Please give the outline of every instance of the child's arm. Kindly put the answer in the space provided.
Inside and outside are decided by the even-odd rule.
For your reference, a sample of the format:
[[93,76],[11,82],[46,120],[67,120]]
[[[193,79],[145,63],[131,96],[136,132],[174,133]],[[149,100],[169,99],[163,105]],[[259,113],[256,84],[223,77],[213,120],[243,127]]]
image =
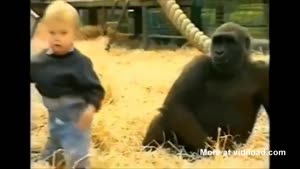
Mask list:
[[43,63],[43,59],[44,59],[43,55],[45,54],[46,50],[42,50],[42,51],[32,56],[31,56],[30,60],[31,64],[30,65],[30,83],[35,83],[34,78],[35,71],[36,72],[40,71],[38,70],[37,69],[38,65],[42,63]]
[[35,59],[31,57],[31,58],[30,62],[31,60],[30,68],[30,83],[34,83],[33,76],[33,74],[34,70],[33,72],[35,65],[34,60]]
[[35,83],[35,78],[36,74],[35,76],[36,72],[40,71],[38,69],[40,62],[39,64],[36,60],[36,58],[31,58],[30,73],[30,83]]
[[99,79],[93,69],[93,65],[90,59],[86,58],[82,68],[83,68],[82,72],[80,72],[79,83],[80,86],[83,91],[85,98],[85,99],[88,103],[87,107],[84,111],[81,117],[77,123],[76,125],[79,129],[83,130],[87,128],[87,127],[91,125],[93,117],[93,114],[98,111],[101,107],[101,103],[104,97],[105,93],[105,91],[101,84]]
[[[83,65],[83,69],[81,73],[80,72],[81,75],[79,80],[80,86],[83,90],[84,94],[86,100],[90,105],[87,110],[92,111],[94,111],[93,110],[97,112],[101,107],[101,103],[104,97],[105,93],[105,91],[102,85],[101,84],[100,80],[96,74],[96,73],[93,68],[93,65],[90,59],[89,58],[85,58]],[[93,106],[94,108],[90,107]]]
[[92,123],[94,113],[96,110],[94,106],[90,104],[89,104],[87,108],[84,111],[78,122],[76,123],[76,127],[81,130],[83,130],[89,127]]

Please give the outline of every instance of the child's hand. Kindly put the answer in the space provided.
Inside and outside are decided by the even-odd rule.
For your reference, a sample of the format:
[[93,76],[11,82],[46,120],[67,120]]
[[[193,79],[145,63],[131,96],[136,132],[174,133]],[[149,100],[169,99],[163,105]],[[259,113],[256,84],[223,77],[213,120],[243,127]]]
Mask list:
[[95,111],[95,107],[91,105],[87,105],[89,106],[85,109],[76,125],[76,127],[82,131],[90,127],[91,123],[92,123],[93,117]]

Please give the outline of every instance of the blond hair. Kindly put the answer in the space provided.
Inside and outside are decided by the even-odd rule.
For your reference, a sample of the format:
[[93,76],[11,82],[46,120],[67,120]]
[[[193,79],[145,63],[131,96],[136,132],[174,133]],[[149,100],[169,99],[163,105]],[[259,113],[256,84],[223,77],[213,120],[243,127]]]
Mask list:
[[80,18],[78,13],[76,9],[71,5],[65,1],[63,0],[54,0],[56,1],[52,1],[50,5],[46,8],[43,19],[43,22],[54,21],[56,21],[73,25],[77,30],[80,26]]

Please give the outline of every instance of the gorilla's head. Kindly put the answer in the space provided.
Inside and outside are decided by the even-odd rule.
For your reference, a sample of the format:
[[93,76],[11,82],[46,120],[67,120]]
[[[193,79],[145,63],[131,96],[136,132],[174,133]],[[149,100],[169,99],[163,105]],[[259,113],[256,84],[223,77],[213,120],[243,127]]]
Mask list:
[[224,24],[217,28],[212,37],[211,54],[213,64],[216,69],[222,71],[227,72],[225,71],[235,70],[240,67],[249,56],[250,46],[251,42],[249,33],[245,28],[235,23],[230,22]]

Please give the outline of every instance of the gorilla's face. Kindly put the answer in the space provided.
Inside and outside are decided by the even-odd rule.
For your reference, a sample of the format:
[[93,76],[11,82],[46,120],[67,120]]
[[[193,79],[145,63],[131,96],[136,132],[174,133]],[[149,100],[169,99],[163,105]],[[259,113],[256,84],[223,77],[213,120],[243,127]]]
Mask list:
[[244,35],[239,32],[234,30],[226,31],[222,31],[220,30],[214,34],[212,40],[211,52],[212,62],[215,68],[218,70],[226,72],[227,71],[236,70],[236,68],[240,67],[246,58],[249,54],[250,38],[246,36],[242,36]]

